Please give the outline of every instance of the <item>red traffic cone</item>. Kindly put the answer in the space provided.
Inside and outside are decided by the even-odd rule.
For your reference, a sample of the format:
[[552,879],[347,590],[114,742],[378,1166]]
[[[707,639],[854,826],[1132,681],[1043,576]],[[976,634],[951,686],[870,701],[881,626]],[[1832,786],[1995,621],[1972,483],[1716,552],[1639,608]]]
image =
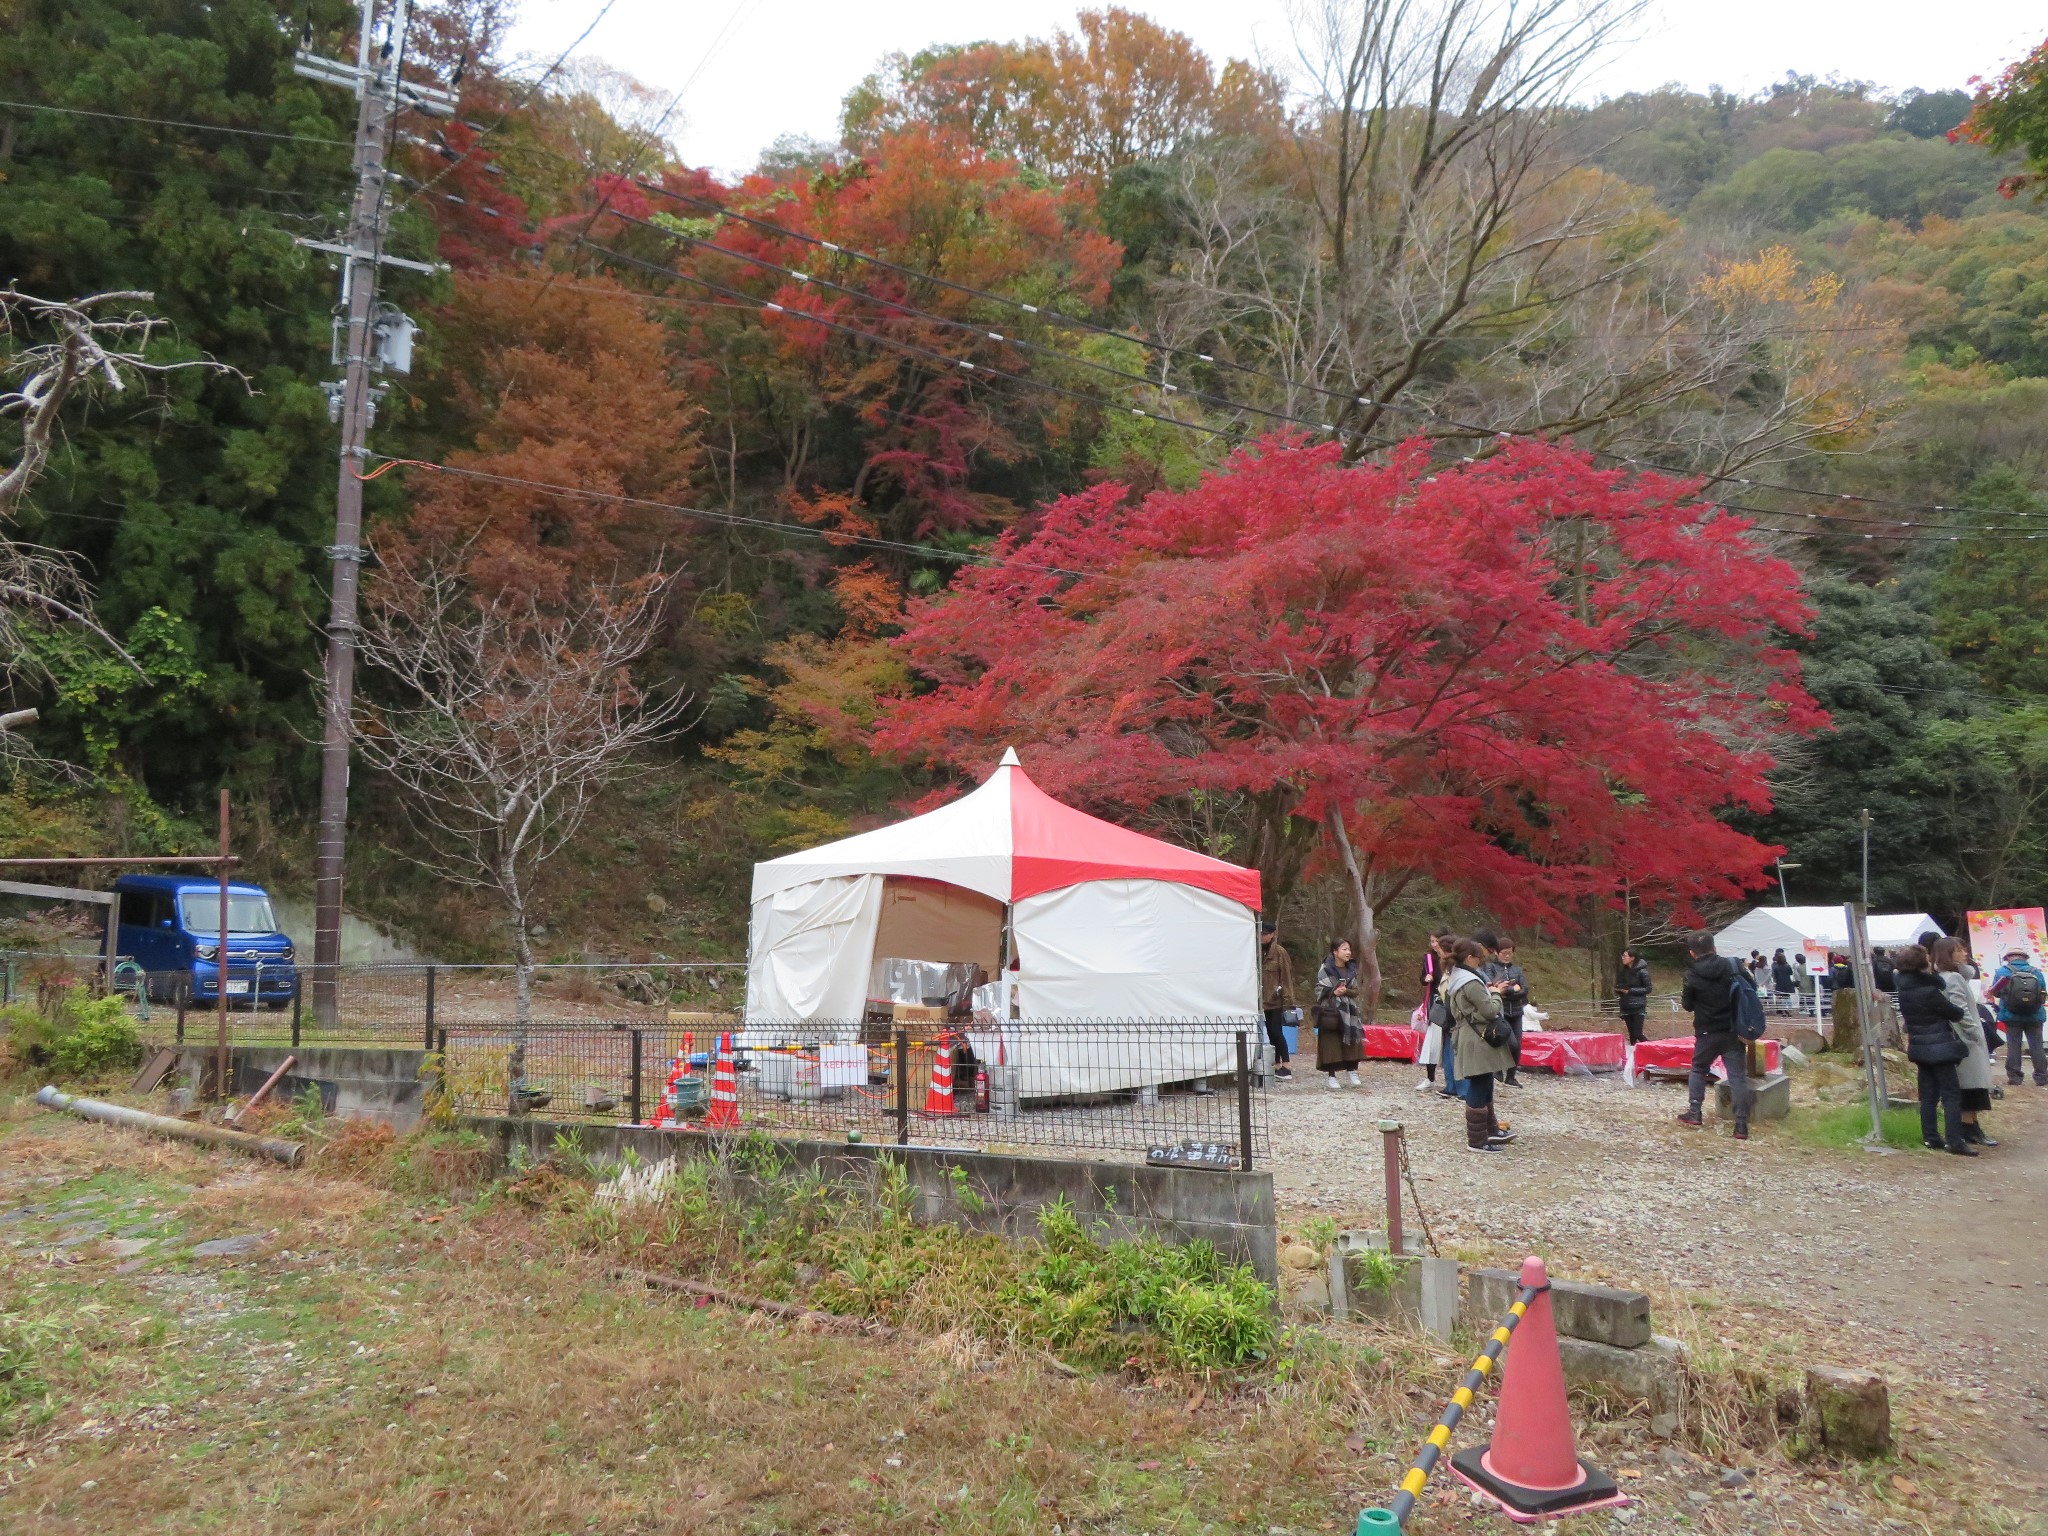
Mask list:
[[729,1130],[739,1128],[741,1121],[738,1106],[737,1079],[732,1053],[731,1034],[721,1034],[711,1090],[709,1109],[705,1123],[708,1130]]
[[954,1115],[954,1105],[952,1047],[949,1036],[942,1033],[936,1050],[932,1077],[924,1112],[929,1115]]
[[680,1079],[688,1073],[688,1061],[690,1046],[686,1035],[684,1044],[673,1060],[671,1067],[653,1115],[647,1123],[654,1128],[659,1128],[667,1121],[675,1118],[676,1088]]
[[1520,1284],[1538,1292],[1514,1330],[1503,1360],[1494,1435],[1490,1444],[1461,1451],[1451,1458],[1455,1474],[1517,1522],[1528,1523],[1630,1502],[1611,1478],[1577,1459],[1546,1268],[1539,1257],[1525,1259]]

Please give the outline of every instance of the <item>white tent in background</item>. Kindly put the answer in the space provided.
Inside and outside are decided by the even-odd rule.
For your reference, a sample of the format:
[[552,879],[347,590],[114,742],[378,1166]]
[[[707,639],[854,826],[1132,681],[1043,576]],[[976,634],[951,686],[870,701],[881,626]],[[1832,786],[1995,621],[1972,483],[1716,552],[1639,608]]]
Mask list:
[[[1724,956],[1746,958],[1753,949],[1768,957],[1782,947],[1797,966],[1799,954],[1809,943],[1845,951],[1848,939],[1842,906],[1757,907],[1715,934],[1717,951]],[[1864,919],[1870,942],[1874,947],[1888,948],[1915,943],[1924,932],[1945,933],[1939,924],[1925,913],[1870,914]]]
[[[981,1058],[1019,1067],[1022,1097],[1102,1092],[1233,1072],[1235,1031],[1257,1023],[1259,874],[1086,815],[1049,797],[1029,779],[1010,750],[991,777],[973,792],[922,816],[754,866],[745,1024],[753,1039],[854,1040],[871,1003],[887,1005],[890,962],[979,965],[994,985],[980,994],[969,1036]],[[1074,1020],[1168,1020],[1185,1028],[1146,1035],[1146,1046],[1086,1036]]]

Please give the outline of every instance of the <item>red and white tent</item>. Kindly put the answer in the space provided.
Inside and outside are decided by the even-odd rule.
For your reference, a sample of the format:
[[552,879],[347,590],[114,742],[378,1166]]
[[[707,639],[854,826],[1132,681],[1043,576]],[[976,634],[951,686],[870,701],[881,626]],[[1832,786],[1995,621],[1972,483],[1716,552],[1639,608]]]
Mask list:
[[1254,872],[1123,828],[1062,805],[1036,787],[1009,750],[992,776],[976,790],[928,814],[755,866],[747,1008],[748,1024],[857,1024],[871,994],[877,961],[892,959],[977,963],[1006,982],[1000,1014],[1024,1020],[1094,1019],[1248,1020],[1257,1018],[1259,876]]

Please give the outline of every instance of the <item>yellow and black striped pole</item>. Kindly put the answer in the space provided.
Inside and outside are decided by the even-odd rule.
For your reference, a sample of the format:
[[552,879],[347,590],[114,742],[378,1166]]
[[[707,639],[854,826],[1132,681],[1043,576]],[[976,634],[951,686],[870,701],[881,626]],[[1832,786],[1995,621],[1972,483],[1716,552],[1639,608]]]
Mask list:
[[1387,1536],[1404,1528],[1427,1481],[1446,1450],[1450,1438],[1490,1373],[1494,1370],[1514,1330],[1543,1287],[1524,1286],[1474,1362],[1427,1439],[1388,1507],[1362,1510],[1354,1536]]

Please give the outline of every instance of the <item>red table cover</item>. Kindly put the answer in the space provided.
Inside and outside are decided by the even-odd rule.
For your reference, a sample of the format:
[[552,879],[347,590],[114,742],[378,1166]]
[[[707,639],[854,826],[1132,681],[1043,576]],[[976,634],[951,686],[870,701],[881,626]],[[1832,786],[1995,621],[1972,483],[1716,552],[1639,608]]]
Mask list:
[[1624,1061],[1625,1037],[1617,1033],[1566,1031],[1537,1031],[1524,1034],[1519,1061],[1524,1068],[1547,1070],[1561,1075],[1570,1069],[1602,1070],[1619,1069]]
[[1402,1025],[1366,1025],[1364,1029],[1364,1054],[1367,1059],[1414,1061],[1419,1054],[1424,1033]]
[[[1637,1047],[1635,1060],[1638,1070],[1649,1069],[1680,1071],[1690,1068],[1695,1041],[1689,1036],[1668,1039],[1646,1041]],[[1763,1070],[1768,1073],[1780,1070],[1781,1043],[1773,1039],[1756,1042]]]

